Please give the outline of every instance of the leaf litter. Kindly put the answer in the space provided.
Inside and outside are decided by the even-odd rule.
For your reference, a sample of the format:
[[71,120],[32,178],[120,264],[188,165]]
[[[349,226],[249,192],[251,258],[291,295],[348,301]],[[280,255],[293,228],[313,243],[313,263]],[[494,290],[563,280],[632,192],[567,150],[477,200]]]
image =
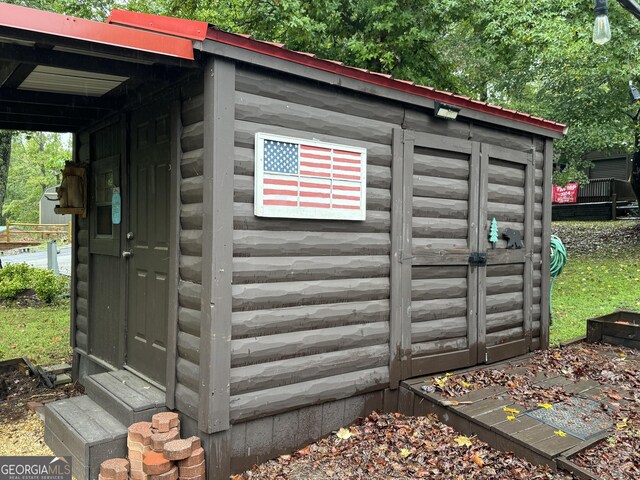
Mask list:
[[[590,379],[599,384],[603,394],[593,399],[600,403],[601,411],[595,416],[607,419],[612,426],[609,437],[574,456],[572,460],[581,467],[588,469],[605,480],[636,480],[640,478],[640,352],[627,348],[602,344],[578,343],[535,353],[531,358],[518,362],[511,362],[509,369],[501,370],[488,368],[457,375],[445,375],[434,378],[431,383],[422,387],[424,391],[438,393],[453,403],[457,398],[480,389],[501,387],[506,391],[495,396],[508,397],[526,410],[538,408],[553,409],[553,404],[561,402],[571,403],[573,398],[581,396],[566,391],[562,384],[557,385],[547,382],[542,385],[538,383],[545,378],[564,377],[574,381]],[[507,420],[515,420],[517,409],[506,408],[505,413]],[[565,432],[557,429],[555,435],[566,436]],[[594,421],[594,418],[582,418],[586,422]]]
[[553,472],[546,466],[535,466],[511,453],[505,453],[493,449],[476,438],[458,434],[454,429],[438,421],[434,415],[415,417],[404,416],[398,413],[384,414],[374,412],[348,428],[349,436],[340,433],[343,429],[290,455],[284,455],[233,477],[233,480],[264,479],[283,480],[357,479],[405,479],[424,478],[440,480],[568,480],[576,478],[567,473]]

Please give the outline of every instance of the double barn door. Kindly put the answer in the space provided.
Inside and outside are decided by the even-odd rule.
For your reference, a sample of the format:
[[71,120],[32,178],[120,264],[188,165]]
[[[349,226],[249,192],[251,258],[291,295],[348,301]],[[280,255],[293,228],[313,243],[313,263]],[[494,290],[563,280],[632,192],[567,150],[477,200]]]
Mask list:
[[[394,235],[394,269],[392,273],[392,343],[397,339],[402,354],[397,367],[404,378],[484,363],[494,362],[528,352],[531,344],[533,291],[533,257],[535,189],[533,153],[512,150],[478,142],[399,130],[394,134],[394,185],[393,220],[402,235]],[[512,233],[512,243],[521,234],[523,248],[508,248],[504,232]],[[491,221],[494,217],[498,227],[498,242],[489,243]]]

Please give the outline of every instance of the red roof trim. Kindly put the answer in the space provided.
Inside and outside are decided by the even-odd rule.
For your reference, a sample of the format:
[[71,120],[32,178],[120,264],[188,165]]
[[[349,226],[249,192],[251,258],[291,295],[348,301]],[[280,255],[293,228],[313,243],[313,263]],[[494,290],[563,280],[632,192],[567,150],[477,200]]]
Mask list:
[[110,24],[115,24],[152,31],[189,39],[201,41],[205,39],[209,25],[208,23],[191,20],[127,11],[114,8],[106,22]]
[[103,23],[5,3],[0,3],[0,26],[7,27],[97,43],[163,55],[191,60],[194,60],[193,45],[190,40],[166,36],[156,33],[111,25]]
[[566,130],[566,126],[560,123],[535,117],[528,114],[511,110],[447,92],[436,90],[431,87],[416,85],[412,82],[394,79],[390,76],[352,67],[345,66],[339,62],[321,59],[302,52],[298,52],[280,47],[268,42],[263,42],[235,34],[220,31],[214,28],[209,28],[207,39],[234,46],[299,64],[400,91],[500,117],[564,134]]

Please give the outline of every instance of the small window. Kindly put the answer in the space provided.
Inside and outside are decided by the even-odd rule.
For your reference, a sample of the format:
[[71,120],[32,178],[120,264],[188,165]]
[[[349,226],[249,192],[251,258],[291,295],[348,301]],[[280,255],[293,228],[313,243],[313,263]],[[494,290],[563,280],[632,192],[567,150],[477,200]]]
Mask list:
[[114,188],[119,186],[119,172],[120,156],[113,156],[91,162],[91,181],[90,216],[91,234],[90,251],[95,254],[110,255],[119,255],[120,231],[119,225],[114,225],[112,221],[112,201]]
[[111,216],[112,202],[112,194],[114,185],[113,180],[113,170],[96,173],[95,191],[96,213],[96,235],[103,236],[112,236],[113,232],[113,228]]

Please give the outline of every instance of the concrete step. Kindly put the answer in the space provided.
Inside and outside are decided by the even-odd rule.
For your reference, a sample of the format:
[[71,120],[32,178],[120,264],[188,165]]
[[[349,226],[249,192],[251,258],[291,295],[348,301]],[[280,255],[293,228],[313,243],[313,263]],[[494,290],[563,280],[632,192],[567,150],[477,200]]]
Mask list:
[[127,426],[140,421],[151,421],[151,417],[156,413],[166,411],[165,402],[165,392],[150,384],[132,373],[125,370],[119,370],[91,375],[84,378],[82,382],[85,388],[86,394],[123,424]]
[[46,404],[44,409],[45,425],[45,442],[56,456],[72,456],[72,472],[75,480],[97,480],[100,464],[105,460],[116,457],[122,457],[126,455],[126,447],[127,427],[117,420],[104,409],[87,396],[83,395]]

